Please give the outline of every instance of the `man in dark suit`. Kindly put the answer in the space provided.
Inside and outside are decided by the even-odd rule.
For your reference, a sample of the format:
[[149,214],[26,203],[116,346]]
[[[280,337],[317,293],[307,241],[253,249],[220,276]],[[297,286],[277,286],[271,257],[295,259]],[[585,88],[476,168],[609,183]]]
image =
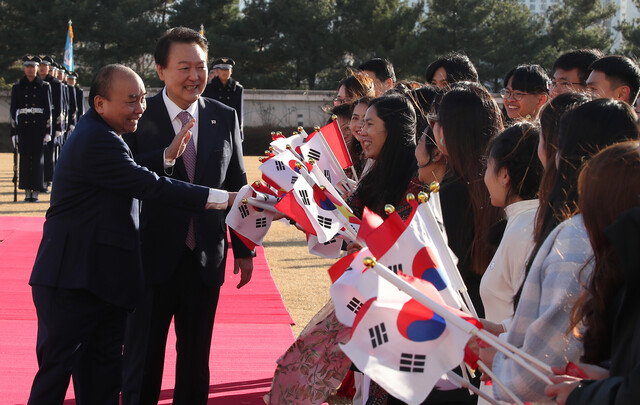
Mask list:
[[[227,246],[227,231],[224,212],[209,212],[194,214],[185,210],[174,210],[161,201],[143,204],[141,215],[141,235],[143,259],[147,288],[143,302],[129,318],[125,340],[122,404],[157,404],[161,387],[166,341],[170,324],[174,318],[177,340],[177,363],[173,404],[207,404],[209,390],[209,358],[213,326],[220,288],[224,280]],[[158,174],[211,187],[237,191],[246,183],[238,121],[234,110],[216,101],[200,97],[206,83],[207,73],[207,40],[195,30],[179,27],[170,30],[158,41],[154,55],[157,73],[166,86],[159,94],[147,100],[148,107],[135,134],[125,136],[136,160]],[[253,253],[231,234],[235,261],[235,273],[242,272],[239,288],[249,281],[253,267],[252,259]],[[165,150],[184,120],[195,120],[192,139],[181,158],[177,159]]]
[[[62,404],[72,374],[77,404],[118,404],[121,383],[122,349],[127,312],[134,308],[142,296],[144,286],[139,235],[139,199],[146,201],[160,200],[174,208],[200,212],[206,208],[225,209],[234,196],[229,193],[158,176],[134,161],[130,150],[121,137],[124,132],[134,132],[145,108],[145,87],[140,78],[130,69],[121,65],[108,65],[99,71],[93,81],[90,92],[90,109],[80,121],[61,154],[55,174],[55,183],[40,245],[30,280],[38,318],[37,353],[39,368],[33,383],[29,404]],[[168,150],[183,150],[190,135],[188,123],[178,134]]]

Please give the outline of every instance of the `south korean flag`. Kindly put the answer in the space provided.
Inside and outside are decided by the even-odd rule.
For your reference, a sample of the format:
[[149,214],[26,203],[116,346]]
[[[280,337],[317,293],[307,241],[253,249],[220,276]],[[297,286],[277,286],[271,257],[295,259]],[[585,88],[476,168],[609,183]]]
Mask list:
[[301,176],[295,183],[292,192],[298,205],[304,212],[312,226],[317,236],[319,242],[323,243],[331,241],[341,228],[345,225],[342,220],[338,215],[338,211],[336,205],[331,202],[331,200],[307,183],[307,181]]
[[[260,246],[270,227],[275,212],[249,204],[252,200],[262,205],[267,206],[275,205],[278,199],[274,196],[263,193],[257,192],[249,185],[245,185],[240,190],[226,218],[225,222],[234,232],[240,236],[247,245],[252,244],[255,246]],[[247,203],[242,203],[244,199]],[[252,246],[247,246],[252,249]]]

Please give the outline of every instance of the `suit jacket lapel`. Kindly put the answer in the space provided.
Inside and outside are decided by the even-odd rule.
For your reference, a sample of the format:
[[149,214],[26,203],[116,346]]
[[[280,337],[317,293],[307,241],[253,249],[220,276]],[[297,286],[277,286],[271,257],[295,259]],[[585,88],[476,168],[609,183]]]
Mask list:
[[214,147],[215,136],[217,135],[217,124],[214,124],[215,120],[215,114],[210,110],[214,107],[205,108],[205,104],[201,97],[198,101],[198,141],[195,176],[194,177],[196,181],[200,178],[212,151]]

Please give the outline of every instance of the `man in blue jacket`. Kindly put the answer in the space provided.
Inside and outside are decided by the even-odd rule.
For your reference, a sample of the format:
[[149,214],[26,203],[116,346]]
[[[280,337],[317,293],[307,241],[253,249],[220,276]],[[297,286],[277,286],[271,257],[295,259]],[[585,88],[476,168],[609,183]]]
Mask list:
[[[37,354],[39,370],[34,379],[29,404],[62,404],[72,374],[77,404],[118,404],[121,379],[123,337],[127,312],[134,308],[142,296],[144,284],[139,236],[139,200],[149,201],[160,200],[179,209],[201,212],[207,209],[225,209],[234,196],[229,193],[158,176],[134,161],[130,150],[121,137],[123,133],[135,131],[139,120],[146,107],[144,83],[136,73],[123,65],[108,65],[99,71],[93,81],[90,92],[90,109],[82,118],[61,153],[54,176],[55,183],[40,245],[30,280],[38,319]],[[190,135],[191,125],[185,125],[177,135],[169,149],[182,153]]]

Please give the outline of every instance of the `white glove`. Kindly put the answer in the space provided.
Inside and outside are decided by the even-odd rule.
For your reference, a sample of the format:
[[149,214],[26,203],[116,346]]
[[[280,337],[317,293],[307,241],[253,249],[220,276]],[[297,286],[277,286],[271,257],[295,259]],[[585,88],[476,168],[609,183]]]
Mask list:
[[18,141],[18,135],[13,135],[11,138],[14,149],[15,148]]
[[51,141],[51,135],[47,134],[48,135],[45,135],[43,143],[45,144]]
[[75,125],[70,125],[69,130],[69,134],[73,132],[75,128]]
[[63,133],[60,131],[55,131],[55,138],[57,138],[61,137]]

